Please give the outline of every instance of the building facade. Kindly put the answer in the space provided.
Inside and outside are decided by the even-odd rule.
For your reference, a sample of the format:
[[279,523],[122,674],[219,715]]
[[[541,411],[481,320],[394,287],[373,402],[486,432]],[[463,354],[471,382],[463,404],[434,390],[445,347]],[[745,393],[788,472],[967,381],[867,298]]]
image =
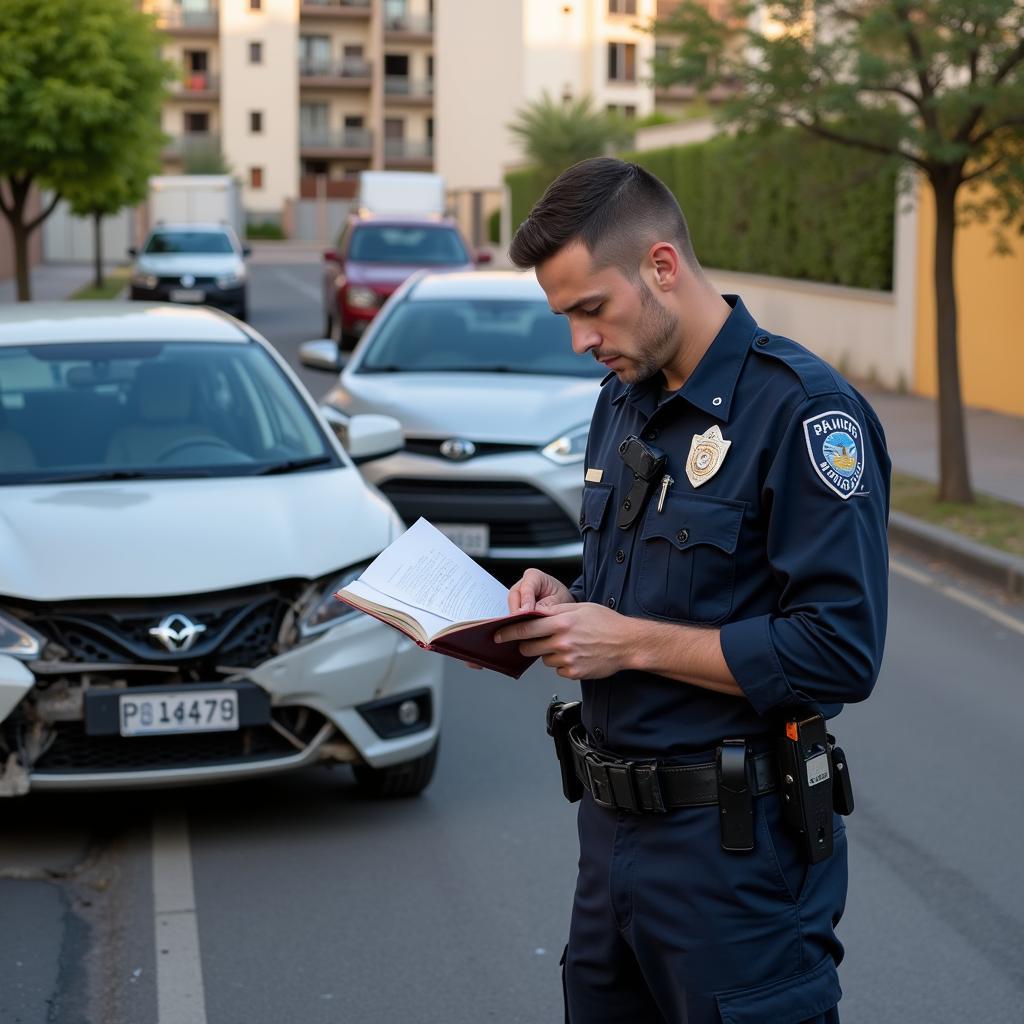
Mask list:
[[163,111],[162,127],[170,139],[164,155],[167,174],[188,169],[215,169],[219,155],[243,184],[243,202],[250,221],[289,221],[292,205],[301,197],[352,195],[357,172],[366,169],[434,169],[434,0],[142,0],[164,35],[164,55],[182,70]]

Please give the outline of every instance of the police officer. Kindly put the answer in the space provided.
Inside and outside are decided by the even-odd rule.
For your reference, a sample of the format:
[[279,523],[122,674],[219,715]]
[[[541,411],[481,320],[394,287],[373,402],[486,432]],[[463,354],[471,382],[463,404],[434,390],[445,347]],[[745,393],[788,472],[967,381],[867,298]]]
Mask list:
[[[879,669],[886,625],[889,464],[882,427],[864,398],[831,367],[796,343],[760,327],[737,296],[720,296],[700,270],[680,208],[666,186],[637,165],[600,157],[577,164],[555,180],[515,235],[509,253],[517,267],[534,267],[554,312],[569,321],[573,348],[608,367],[588,437],[582,505],[583,573],[571,587],[531,567],[510,592],[510,611],[541,610],[544,616],[499,631],[498,642],[513,642],[582,686],[582,726],[574,730],[574,773],[581,781],[579,872],[563,969],[567,1019],[576,1024],[789,1024],[838,1022],[840,944],[833,930],[844,908],[847,874],[845,827],[830,805],[815,839],[831,856],[810,856],[808,835],[787,824],[777,754],[785,722],[837,715],[843,704],[869,696]],[[806,775],[810,787],[831,774],[820,756]],[[722,783],[728,757],[740,765],[733,788]]]

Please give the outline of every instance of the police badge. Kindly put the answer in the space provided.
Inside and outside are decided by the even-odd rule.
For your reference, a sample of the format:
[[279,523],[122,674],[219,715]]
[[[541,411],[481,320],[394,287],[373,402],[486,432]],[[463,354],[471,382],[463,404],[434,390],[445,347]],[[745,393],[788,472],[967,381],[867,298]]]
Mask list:
[[724,439],[718,425],[714,425],[702,435],[694,435],[685,468],[687,476],[694,488],[701,486],[716,474],[722,463],[732,442]]
[[806,443],[811,462],[819,478],[844,501],[855,493],[861,481],[865,464],[861,443],[862,433],[859,423],[843,411],[831,411],[819,414],[804,421],[803,425]]

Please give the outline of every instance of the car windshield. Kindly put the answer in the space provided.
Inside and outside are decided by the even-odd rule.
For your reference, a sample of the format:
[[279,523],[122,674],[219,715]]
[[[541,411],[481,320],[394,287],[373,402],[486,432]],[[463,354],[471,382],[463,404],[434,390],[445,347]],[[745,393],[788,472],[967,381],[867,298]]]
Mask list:
[[579,356],[572,351],[569,327],[565,318],[554,316],[545,300],[448,299],[444,300],[408,300],[397,306],[380,326],[357,368],[363,372],[494,372],[599,377],[606,371],[592,356]]
[[164,231],[154,232],[150,237],[145,248],[145,253],[162,254],[229,254],[235,251],[227,234],[223,232],[211,231],[183,231]]
[[98,342],[0,347],[0,483],[70,482],[105,479],[253,475],[339,464],[311,410],[268,353],[255,343]]
[[419,266],[469,264],[470,258],[458,234],[454,229],[442,226],[364,225],[354,230],[348,254],[349,259],[360,262],[406,264]]

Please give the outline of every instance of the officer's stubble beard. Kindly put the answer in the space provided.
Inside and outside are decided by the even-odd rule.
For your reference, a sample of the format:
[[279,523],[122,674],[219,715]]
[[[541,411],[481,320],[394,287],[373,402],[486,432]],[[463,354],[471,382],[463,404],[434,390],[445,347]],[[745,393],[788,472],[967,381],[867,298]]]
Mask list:
[[637,354],[632,358],[633,370],[619,375],[623,381],[630,384],[643,382],[657,375],[676,355],[679,344],[678,332],[679,320],[677,316],[666,309],[659,303],[642,278],[637,283],[641,301],[641,316],[635,331]]

